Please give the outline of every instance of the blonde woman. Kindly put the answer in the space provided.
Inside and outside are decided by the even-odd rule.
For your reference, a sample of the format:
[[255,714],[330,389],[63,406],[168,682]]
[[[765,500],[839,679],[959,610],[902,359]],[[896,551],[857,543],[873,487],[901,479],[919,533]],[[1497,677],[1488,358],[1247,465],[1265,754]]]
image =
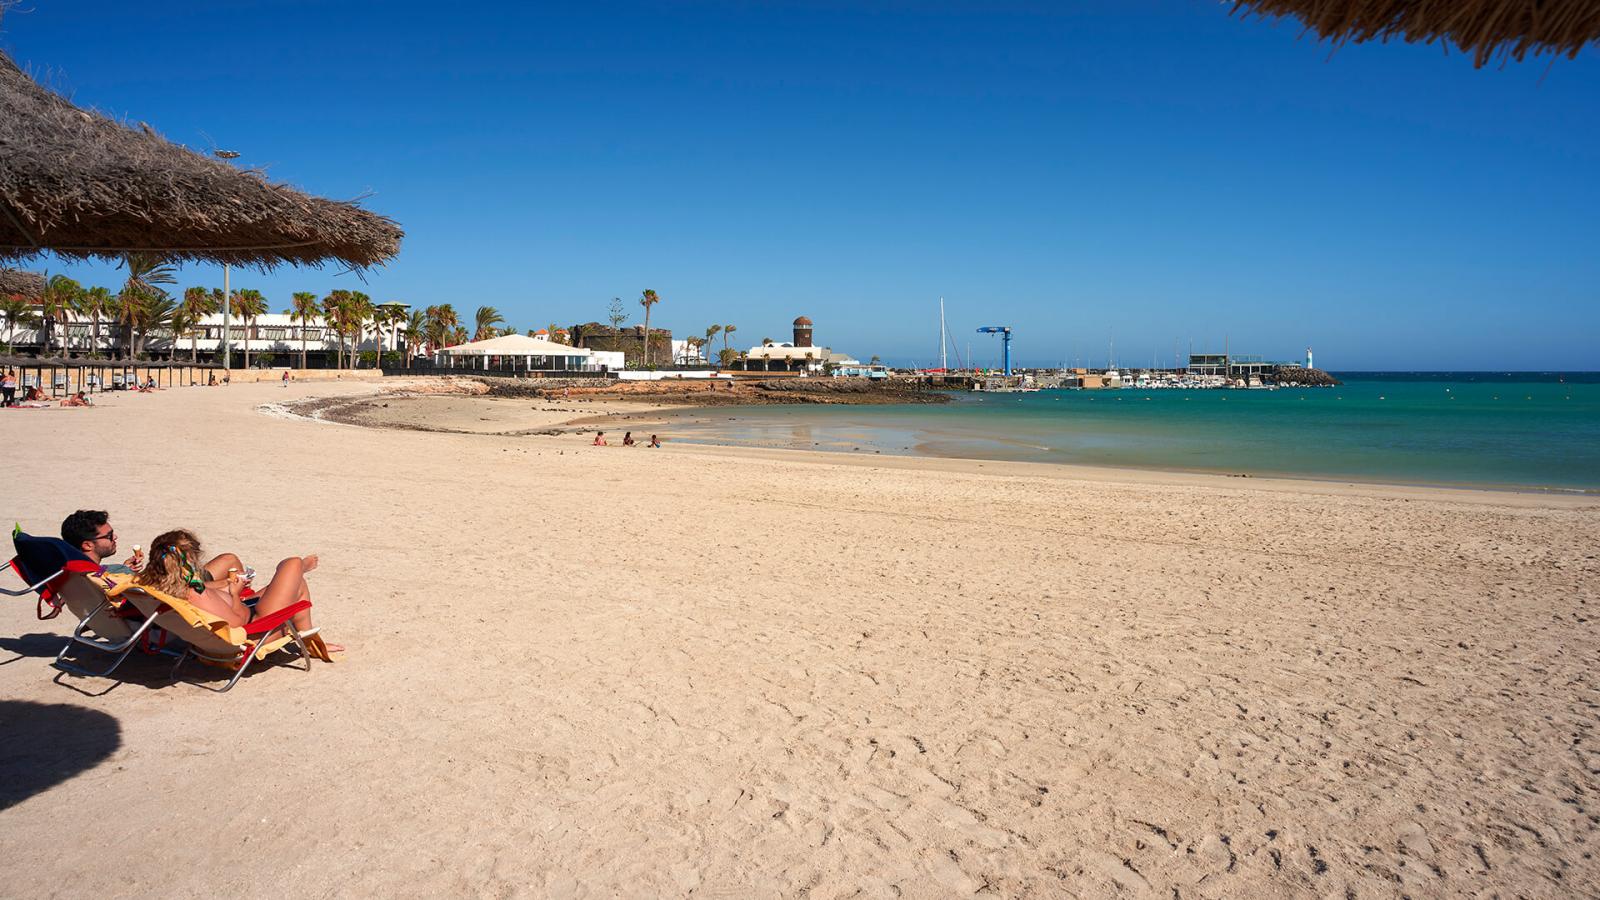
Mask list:
[[[191,532],[179,529],[160,534],[148,549],[148,562],[133,580],[137,583],[150,586],[176,597],[185,597],[198,607],[236,626],[243,626],[258,617],[268,615],[302,600],[311,600],[305,575],[316,568],[319,559],[314,555],[288,558],[279,563],[272,579],[261,592],[254,609],[240,600],[246,584],[229,571],[241,569],[236,556],[224,554],[204,564],[200,540]],[[295,616],[292,623],[303,635],[314,628],[308,609]],[[340,652],[345,648],[328,643],[329,651]]]

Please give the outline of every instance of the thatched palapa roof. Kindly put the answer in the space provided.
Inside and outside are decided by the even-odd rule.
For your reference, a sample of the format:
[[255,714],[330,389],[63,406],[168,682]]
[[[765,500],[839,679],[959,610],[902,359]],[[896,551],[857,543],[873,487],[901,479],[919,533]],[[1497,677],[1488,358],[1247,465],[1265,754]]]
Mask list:
[[1234,9],[1271,17],[1294,16],[1326,40],[1359,42],[1397,38],[1410,42],[1446,41],[1473,55],[1479,68],[1498,55],[1521,61],[1526,55],[1555,54],[1574,58],[1584,47],[1600,38],[1600,0],[1234,0]]
[[17,295],[30,300],[38,299],[43,292],[45,283],[43,276],[36,273],[16,269],[0,267],[0,297]]
[[0,259],[28,258],[46,249],[66,258],[115,258],[128,251],[151,252],[170,259],[272,267],[281,263],[316,265],[334,259],[358,269],[385,262],[397,254],[403,233],[393,221],[348,203],[314,197],[171,143],[142,123],[137,130],[80,108],[39,85],[0,52]]

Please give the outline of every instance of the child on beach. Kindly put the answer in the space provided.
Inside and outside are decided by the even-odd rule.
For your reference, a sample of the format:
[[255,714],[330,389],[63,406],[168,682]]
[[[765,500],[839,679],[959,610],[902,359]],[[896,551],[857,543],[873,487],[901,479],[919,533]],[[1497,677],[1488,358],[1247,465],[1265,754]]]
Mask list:
[[604,432],[597,432],[593,442],[593,446],[609,446],[604,436]]
[[622,444],[624,446],[630,447],[635,445],[635,442],[631,435],[631,431],[630,431],[625,433],[625,435]]
[[660,448],[661,444],[657,435],[652,434],[649,442],[646,446],[649,448]]

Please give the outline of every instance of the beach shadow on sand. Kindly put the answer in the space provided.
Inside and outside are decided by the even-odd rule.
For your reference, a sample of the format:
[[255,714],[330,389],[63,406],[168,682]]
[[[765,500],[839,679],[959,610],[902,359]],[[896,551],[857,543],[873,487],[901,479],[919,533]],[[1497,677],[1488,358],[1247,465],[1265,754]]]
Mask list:
[[0,733],[7,737],[0,747],[0,810],[6,809],[94,767],[110,757],[122,744],[120,725],[114,717],[102,712],[69,704],[53,704],[13,700],[0,700]]
[[52,633],[32,633],[15,637],[0,637],[0,665],[6,665],[18,662],[28,658],[54,658],[60,650],[64,642],[63,636]]

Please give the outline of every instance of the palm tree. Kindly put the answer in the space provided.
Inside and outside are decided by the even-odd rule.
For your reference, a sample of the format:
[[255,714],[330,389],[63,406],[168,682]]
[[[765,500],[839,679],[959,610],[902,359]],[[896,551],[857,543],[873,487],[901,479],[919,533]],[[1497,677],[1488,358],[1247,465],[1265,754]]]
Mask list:
[[[437,338],[433,342],[436,347],[446,346],[446,341],[455,338],[458,333],[464,333],[464,329],[459,328],[459,319],[451,304],[443,304],[433,308],[432,329]],[[456,343],[466,342],[464,338]]]
[[639,302],[645,309],[643,366],[647,368],[649,364],[650,338],[650,329],[649,325],[652,307],[661,300],[656,291],[647,289],[642,292]]
[[153,293],[135,292],[132,296],[128,317],[130,332],[137,336],[136,353],[142,356],[145,345],[151,332],[168,325],[178,304],[169,297],[164,290]]
[[321,301],[324,324],[335,335],[336,349],[336,369],[342,369],[344,348],[343,339],[346,312],[349,302],[348,298],[350,292],[342,289],[331,290]]
[[420,346],[426,346],[426,337],[429,327],[428,314],[423,311],[414,310],[409,313],[404,322],[406,338],[406,366],[409,370]]
[[267,311],[268,307],[266,300],[258,290],[247,288],[234,291],[232,298],[232,311],[236,312],[244,322],[245,334],[243,343],[244,355],[244,366],[247,370],[250,366],[250,342],[253,336],[255,318]]
[[198,314],[190,307],[186,296],[184,300],[176,302],[166,323],[172,334],[172,341],[169,351],[169,359],[175,360],[179,341],[184,334],[191,335],[192,358],[194,355],[195,337],[202,315]]
[[763,347],[768,347],[773,345],[774,343],[773,339],[769,337],[764,337],[760,340]]
[[98,354],[99,348],[101,318],[113,307],[113,297],[106,287],[97,286],[84,291],[80,301],[82,312],[91,318],[92,330],[90,355]]
[[475,327],[473,340],[481,340],[490,336],[493,327],[504,323],[504,318],[498,310],[491,306],[481,306],[475,312]]
[[307,369],[307,329],[310,322],[320,316],[321,310],[316,295],[311,292],[294,292],[292,296],[291,307],[285,311],[292,322],[298,322],[300,326],[301,343],[300,366],[301,370]]
[[468,342],[469,336],[465,328],[460,326],[456,326],[451,333],[450,338],[453,346]]
[[722,325],[715,324],[708,327],[705,332],[705,340],[702,346],[707,364],[711,362],[710,352],[716,335],[722,331]]
[[724,349],[729,349],[729,339],[732,333],[737,331],[737,326],[732,324],[723,325],[722,331],[724,342]]
[[366,323],[374,319],[374,308],[369,295],[358,291],[350,291],[347,315],[347,328],[351,334],[352,342],[349,358],[350,368],[357,368],[360,341],[364,333]]
[[128,340],[124,348],[128,359],[133,359],[137,349],[134,345],[135,324],[146,299],[154,300],[166,300],[167,294],[161,286],[175,283],[174,267],[171,263],[156,254],[144,252],[131,252],[123,255],[122,266],[128,270],[128,276],[118,297],[118,320],[126,324]]
[[63,337],[62,342],[65,355],[70,356],[70,349],[67,345],[67,326],[72,308],[82,290],[81,286],[74,280],[64,275],[56,275],[48,279],[40,295],[42,316],[46,329],[42,346],[42,354],[48,356],[56,325],[60,324]]
[[183,314],[181,318],[188,323],[191,340],[191,362],[198,363],[198,327],[205,317],[216,312],[219,308],[217,300],[211,290],[201,287],[190,287],[184,291],[183,298],[180,308]]
[[12,348],[12,341],[15,328],[19,326],[28,327],[35,323],[37,319],[32,303],[18,295],[7,295],[0,298],[0,314],[6,319],[6,336],[5,343],[8,353]]
[[379,306],[375,319],[379,327],[378,353],[376,361],[379,368],[382,364],[382,353],[384,352],[383,327],[387,326],[391,340],[396,346],[396,352],[399,346],[398,333],[400,327],[408,323],[409,319],[409,314],[405,305],[398,301],[392,301]]

